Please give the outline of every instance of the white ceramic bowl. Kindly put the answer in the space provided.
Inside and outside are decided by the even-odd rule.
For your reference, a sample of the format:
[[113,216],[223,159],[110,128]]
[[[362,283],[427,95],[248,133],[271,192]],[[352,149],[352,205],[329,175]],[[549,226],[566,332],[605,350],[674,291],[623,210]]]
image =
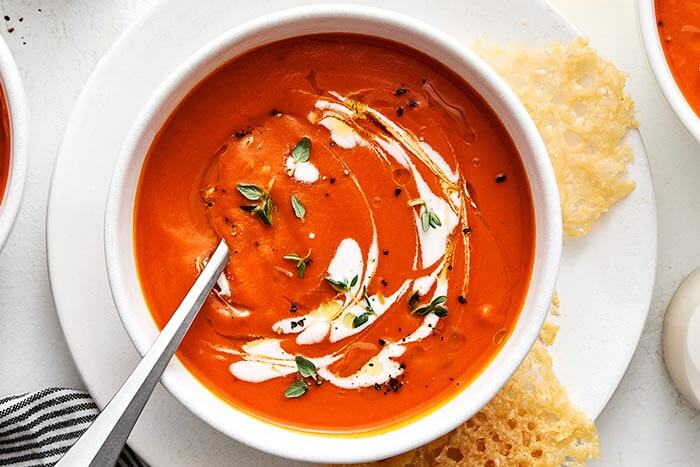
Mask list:
[[700,118],[690,106],[676,82],[666,59],[659,35],[655,10],[654,0],[637,0],[638,22],[646,57],[656,81],[668,103],[679,120],[696,140],[700,143]]
[[222,65],[247,51],[272,42],[301,35],[331,32],[347,32],[379,37],[400,42],[423,52],[446,65],[477,90],[491,106],[513,138],[522,157],[532,189],[536,220],[536,255],[532,278],[526,302],[513,333],[493,361],[470,385],[444,404],[407,425],[363,436],[322,435],[283,428],[261,420],[236,409],[215,396],[176,359],[168,367],[162,378],[163,385],[191,411],[222,433],[261,450],[284,457],[313,462],[336,463],[360,462],[385,458],[424,444],[454,428],[474,414],[494,396],[523,360],[536,338],[546,315],[554,287],[561,252],[562,234],[559,199],[554,175],[543,143],[527,112],[505,83],[477,56],[450,36],[417,20],[379,9],[341,5],[320,5],[287,10],[257,19],[234,28],[209,43],[181,66],[161,85],[131,129],[115,169],[106,211],[105,234],[107,266],[113,297],[126,330],[141,354],[148,349],[158,332],[142,295],[135,266],[132,229],[135,194],[142,164],[155,135],[178,104],[194,86]]
[[[4,247],[18,212],[22,197],[26,175],[28,154],[28,118],[27,103],[21,78],[13,57],[4,40],[0,37],[0,80],[6,99],[9,113],[10,139],[10,166],[9,175],[0,204],[0,251]],[[0,193],[3,193],[3,187],[0,187]]]

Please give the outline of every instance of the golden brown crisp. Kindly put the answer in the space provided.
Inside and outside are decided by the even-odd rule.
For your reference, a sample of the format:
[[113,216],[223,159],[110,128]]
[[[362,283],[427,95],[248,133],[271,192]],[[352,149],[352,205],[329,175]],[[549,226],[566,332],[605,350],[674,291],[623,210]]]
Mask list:
[[624,89],[626,78],[621,71],[590,48],[586,39],[581,38],[568,45],[556,43],[542,49],[530,49],[523,46],[499,46],[477,42],[475,49],[511,86],[523,103],[540,131],[549,152],[559,186],[565,235],[579,236],[589,232],[594,221],[634,189],[635,183],[626,177],[628,167],[633,159],[631,148],[624,141],[627,131],[638,126],[634,113],[634,103]]
[[564,387],[559,383],[553,370],[551,357],[543,345],[538,343],[512,378],[495,398],[470,420],[456,430],[423,447],[403,455],[366,466],[386,467],[483,466],[493,467],[510,466],[584,466],[587,460],[599,456],[598,437],[594,423],[571,403]]

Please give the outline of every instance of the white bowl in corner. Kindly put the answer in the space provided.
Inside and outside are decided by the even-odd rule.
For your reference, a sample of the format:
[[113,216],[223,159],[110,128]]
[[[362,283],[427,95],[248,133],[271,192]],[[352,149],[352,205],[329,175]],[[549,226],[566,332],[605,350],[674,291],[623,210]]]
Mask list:
[[700,118],[691,107],[677,84],[669,66],[660,40],[655,9],[654,0],[637,0],[638,24],[646,57],[655,79],[665,98],[676,116],[691,135],[700,143]]
[[536,251],[532,277],[526,301],[513,333],[492,361],[471,384],[439,407],[406,424],[361,436],[326,435],[281,427],[254,417],[228,404],[212,393],[175,358],[162,376],[163,384],[179,401],[201,419],[231,438],[278,456],[319,463],[352,463],[376,460],[401,453],[426,443],[455,428],[473,415],[491,399],[519,366],[534,342],[544,321],[554,289],[561,252],[562,232],[559,199],[555,178],[545,147],[535,126],[524,107],[502,79],[467,47],[441,31],[415,19],[380,9],[343,5],[317,5],[285,10],[247,22],[224,33],[199,50],[162,83],[130,130],[116,166],[107,203],[105,226],[105,248],[110,285],[115,303],[127,332],[141,355],[145,353],[159,332],[143,298],[135,267],[133,241],[133,214],[136,189],[143,162],[156,134],[181,100],[200,82],[221,66],[247,51],[280,40],[309,34],[344,32],[378,37],[399,42],[423,52],[445,65],[471,85],[489,104],[511,135],[521,155],[531,186],[534,205],[536,232]]
[[[18,213],[23,193],[28,162],[28,135],[29,129],[27,103],[22,81],[18,69],[11,52],[4,40],[0,37],[0,80],[7,104],[9,116],[10,160],[9,175],[0,204],[0,251],[4,247]],[[4,187],[0,187],[1,193]]]

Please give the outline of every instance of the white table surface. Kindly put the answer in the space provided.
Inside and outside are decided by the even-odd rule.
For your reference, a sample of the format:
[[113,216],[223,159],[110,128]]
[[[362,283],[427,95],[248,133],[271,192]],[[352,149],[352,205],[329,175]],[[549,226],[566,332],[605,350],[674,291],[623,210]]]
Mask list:
[[[82,384],[69,354],[51,300],[45,253],[45,214],[53,162],[67,120],[82,87],[96,63],[123,30],[147,5],[149,0],[52,0],[0,0],[0,30],[18,62],[29,98],[31,118],[31,148],[26,194],[15,228],[0,258],[0,396],[57,385],[81,388]],[[638,114],[655,181],[659,221],[659,257],[656,287],[649,317],[639,348],[621,385],[598,422],[602,451],[597,466],[700,466],[700,413],[691,408],[675,390],[664,368],[660,344],[663,314],[671,295],[682,278],[700,264],[700,146],[682,128],[664,102],[645,63],[637,30],[634,0],[550,0],[590,38],[593,45],[630,75],[629,87],[638,106]],[[12,17],[8,23],[1,19],[5,15]]]

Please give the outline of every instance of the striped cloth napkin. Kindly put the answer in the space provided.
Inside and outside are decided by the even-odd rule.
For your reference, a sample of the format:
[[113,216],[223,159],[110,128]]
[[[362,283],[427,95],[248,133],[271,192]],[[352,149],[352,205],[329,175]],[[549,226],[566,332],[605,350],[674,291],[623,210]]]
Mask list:
[[[89,426],[99,413],[96,405],[87,393],[75,390],[62,388],[50,388],[21,395],[0,398],[0,466],[50,466],[55,464]],[[126,445],[116,465],[120,467],[146,467],[148,466]]]

